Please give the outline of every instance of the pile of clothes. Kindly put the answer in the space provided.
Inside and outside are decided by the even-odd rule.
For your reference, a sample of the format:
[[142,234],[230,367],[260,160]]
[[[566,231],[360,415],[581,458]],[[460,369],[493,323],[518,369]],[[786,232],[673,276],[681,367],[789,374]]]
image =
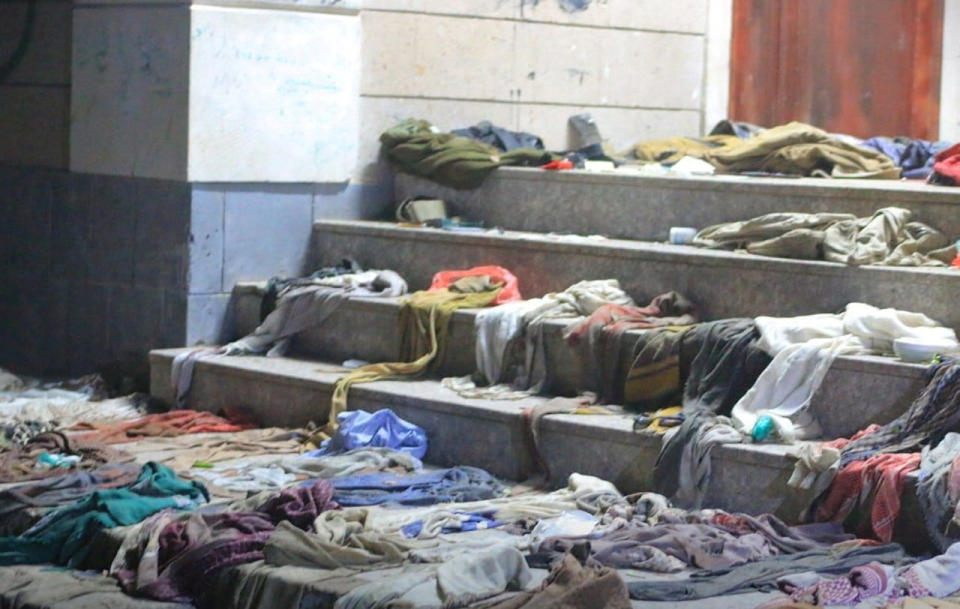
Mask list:
[[[602,161],[605,168],[623,167],[647,175],[707,175],[715,173],[885,179],[926,179],[932,184],[953,185],[960,183],[960,147],[945,141],[929,141],[903,137],[874,137],[863,140],[846,134],[829,133],[811,125],[795,122],[769,128],[723,119],[704,137],[677,136],[638,142],[622,154],[606,149],[595,122],[587,114],[570,117],[570,132],[574,134],[571,151],[564,153],[546,153],[542,139],[534,134],[514,131],[483,121],[473,126],[444,133],[426,121],[409,119],[384,132],[380,138],[385,154],[403,171],[428,178],[440,184],[460,189],[477,188],[489,173],[499,166],[540,166],[546,169],[584,168],[584,161]],[[661,167],[661,174],[647,169]]]
[[786,212],[769,214],[748,220],[714,225],[700,230],[690,243],[695,246],[718,249],[740,250],[759,255],[784,258],[837,262],[850,265],[920,266],[947,267],[957,255],[956,246],[944,235],[928,225],[912,220],[912,213],[904,208],[890,207],[878,210],[870,217],[858,218],[851,214]]
[[[477,188],[490,172],[501,166],[540,166],[555,160],[557,156],[538,148],[526,147],[512,148],[506,151],[480,140],[485,136],[479,132],[480,139],[442,132],[427,121],[408,119],[383,132],[379,138],[385,155],[403,171],[430,179],[440,184],[460,189]],[[490,134],[495,143],[499,136],[491,130]],[[512,144],[517,138],[508,139],[508,144]],[[537,141],[524,141],[535,146]]]
[[[551,492],[507,485],[482,469],[465,465],[435,469],[422,464],[429,442],[423,429],[388,410],[343,412],[330,438],[313,452],[303,453],[304,431],[256,428],[249,417],[177,410],[123,421],[80,421],[62,435],[128,451],[134,461],[103,463],[86,471],[75,467],[0,492],[2,523],[0,587],[17,590],[17,603],[51,603],[67,595],[120,604],[123,594],[202,607],[260,608],[290,606],[321,596],[341,609],[398,605],[443,608],[629,607],[631,600],[675,601],[764,591],[782,604],[866,599],[943,598],[959,593],[958,547],[944,543],[942,555],[918,562],[897,545],[853,538],[837,520],[792,526],[769,514],[756,516],[708,509],[682,509],[657,493],[622,494],[611,482],[573,473],[561,488]],[[579,341],[603,341],[603,332],[685,330],[689,360],[682,400],[698,412],[731,408],[745,389],[763,334],[744,320],[693,325],[692,308],[680,295],[667,293],[646,307],[597,300],[567,328]],[[957,365],[945,363],[934,371],[928,392],[900,419],[839,449],[839,465],[931,444],[938,431],[953,426]],[[956,520],[957,434],[922,454],[932,527]],[[38,572],[34,563],[96,569],[110,574],[75,577],[70,571]],[[153,460],[166,454],[157,447],[167,441],[183,441],[173,468]],[[559,300],[583,305],[591,294],[617,295],[609,283],[599,292],[573,290]],[[262,435],[243,453],[244,434]],[[207,454],[189,453],[187,445],[202,445]],[[882,586],[866,580],[864,574],[883,579]],[[285,440],[266,438],[283,431]],[[829,495],[818,507],[832,505]]]

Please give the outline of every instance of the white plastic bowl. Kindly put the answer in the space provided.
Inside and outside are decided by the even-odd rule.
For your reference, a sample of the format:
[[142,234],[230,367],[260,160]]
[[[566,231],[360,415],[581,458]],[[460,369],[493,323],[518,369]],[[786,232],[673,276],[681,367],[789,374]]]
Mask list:
[[929,362],[938,354],[951,353],[957,351],[958,347],[957,343],[947,340],[918,339],[914,338],[900,338],[895,340],[893,346],[895,354],[904,361],[913,362]]

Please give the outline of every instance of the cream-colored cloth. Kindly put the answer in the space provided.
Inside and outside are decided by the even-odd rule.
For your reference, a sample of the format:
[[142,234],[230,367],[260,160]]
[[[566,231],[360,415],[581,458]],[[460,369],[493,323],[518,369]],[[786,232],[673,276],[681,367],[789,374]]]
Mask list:
[[891,354],[894,340],[902,337],[931,339],[950,342],[960,349],[955,332],[923,314],[892,309],[880,309],[864,303],[849,303],[842,315],[813,315],[788,318],[757,317],[756,323],[761,335],[757,345],[773,357],[772,361],[749,390],[732,409],[731,417],[738,427],[749,434],[760,416],[769,415],[774,421],[781,437],[788,440],[815,438],[822,433],[819,423],[809,410],[810,403],[836,357],[842,355]]

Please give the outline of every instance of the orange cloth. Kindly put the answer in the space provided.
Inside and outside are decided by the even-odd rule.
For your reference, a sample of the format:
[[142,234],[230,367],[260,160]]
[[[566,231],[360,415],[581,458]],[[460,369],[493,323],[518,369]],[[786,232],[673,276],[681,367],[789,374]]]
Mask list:
[[203,412],[191,410],[174,410],[166,413],[150,415],[131,421],[115,423],[80,423],[73,428],[77,430],[91,430],[92,433],[79,435],[76,437],[87,440],[93,440],[107,444],[126,442],[139,437],[166,437],[197,433],[230,433],[258,427],[248,421],[234,422],[209,412]]
[[429,291],[435,291],[447,288],[455,282],[465,277],[478,276],[488,276],[495,283],[504,284],[497,296],[491,304],[495,306],[510,301],[522,300],[516,276],[508,270],[498,266],[488,265],[475,267],[465,270],[447,270],[436,273],[433,278]]

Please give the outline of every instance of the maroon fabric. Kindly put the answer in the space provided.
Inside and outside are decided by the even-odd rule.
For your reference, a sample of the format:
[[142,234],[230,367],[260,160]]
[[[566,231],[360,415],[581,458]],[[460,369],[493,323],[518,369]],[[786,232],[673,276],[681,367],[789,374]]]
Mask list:
[[333,500],[334,487],[328,480],[317,480],[308,484],[282,490],[279,494],[273,497],[257,510],[267,515],[275,522],[287,520],[299,528],[305,530],[309,528],[318,515],[322,512],[340,507]]
[[187,602],[197,602],[199,606],[207,604],[204,594],[209,587],[210,577],[227,567],[263,559],[263,547],[278,523],[285,520],[306,531],[321,512],[339,507],[332,499],[334,488],[328,480],[315,480],[305,484],[284,490],[272,497],[255,512],[245,513],[210,513],[194,512],[167,523],[158,534],[157,574],[152,580],[137,573],[134,565],[128,570],[117,574],[127,592],[160,600]]

